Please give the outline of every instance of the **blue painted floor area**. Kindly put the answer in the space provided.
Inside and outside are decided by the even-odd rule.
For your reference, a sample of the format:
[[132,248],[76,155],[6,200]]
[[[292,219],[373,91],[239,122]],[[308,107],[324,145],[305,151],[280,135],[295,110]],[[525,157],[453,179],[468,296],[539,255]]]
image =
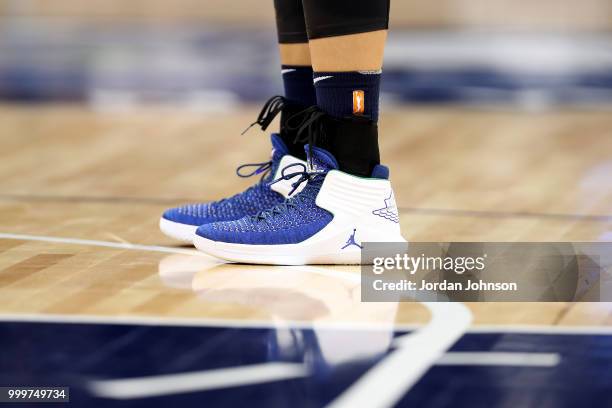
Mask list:
[[[340,395],[364,373],[384,359],[392,350],[381,346],[381,334],[389,339],[406,333],[350,329],[294,329],[154,326],[123,324],[3,322],[0,326],[0,344],[2,348],[0,375],[2,385],[70,386],[71,407],[154,407],[158,406],[191,407],[243,406],[258,407],[317,407],[325,405]],[[400,407],[612,407],[612,335],[472,333],[463,336],[450,351],[543,352],[561,355],[560,363],[553,367],[473,366],[434,366],[400,401]],[[155,376],[244,366],[278,361],[304,364],[311,373],[302,378],[273,381],[268,383],[154,397],[123,400],[94,397],[87,387],[94,380]],[[346,348],[357,351],[347,359]]]

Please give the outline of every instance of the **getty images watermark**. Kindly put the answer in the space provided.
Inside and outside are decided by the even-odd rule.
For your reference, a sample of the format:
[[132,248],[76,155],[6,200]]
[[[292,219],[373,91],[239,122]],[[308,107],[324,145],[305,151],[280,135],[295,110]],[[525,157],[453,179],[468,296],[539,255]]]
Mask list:
[[[393,257],[374,257],[372,264],[373,274],[380,275],[387,271],[402,271],[413,276],[420,270],[428,270],[451,271],[459,275],[475,271],[483,271],[486,267],[485,261],[488,254],[478,257],[426,256],[422,254],[416,257],[405,254],[397,254]],[[517,282],[486,282],[481,279],[451,282],[447,280],[437,281],[430,281],[423,279],[416,281],[405,279],[388,282],[382,279],[378,279],[373,282],[374,289],[378,291],[385,290],[485,290],[518,290]]]
[[362,301],[567,301],[612,301],[612,243],[437,243],[392,243],[364,243],[362,251],[362,274],[361,285]]

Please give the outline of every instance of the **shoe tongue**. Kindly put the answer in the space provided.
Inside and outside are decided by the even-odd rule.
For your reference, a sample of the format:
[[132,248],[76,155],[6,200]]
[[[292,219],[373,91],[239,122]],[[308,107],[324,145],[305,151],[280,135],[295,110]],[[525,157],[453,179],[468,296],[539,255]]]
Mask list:
[[309,162],[311,162],[316,169],[330,171],[328,170],[338,169],[339,167],[338,163],[334,156],[328,151],[324,149],[318,147],[312,146],[312,157],[310,157],[310,152],[309,145],[305,145],[305,149],[307,157]]
[[272,153],[272,160],[276,161],[281,159],[284,155],[289,154],[289,150],[284,142],[278,133],[271,133],[271,142],[273,150]]

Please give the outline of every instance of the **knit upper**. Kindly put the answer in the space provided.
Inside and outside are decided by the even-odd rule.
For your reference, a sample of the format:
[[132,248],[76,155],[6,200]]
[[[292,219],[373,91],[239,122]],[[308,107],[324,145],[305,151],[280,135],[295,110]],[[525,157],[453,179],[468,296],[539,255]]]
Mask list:
[[305,188],[300,192],[280,203],[256,214],[232,221],[216,222],[201,226],[196,233],[202,237],[216,241],[245,244],[288,244],[299,243],[312,236],[322,229],[332,220],[333,216],[330,212],[317,206],[316,199],[328,171],[339,167],[335,159],[329,152],[313,146],[312,162],[315,172],[309,172],[309,179]]
[[253,215],[262,210],[283,202],[284,197],[270,188],[269,183],[276,172],[283,156],[288,154],[288,149],[278,134],[271,134],[271,140],[273,148],[270,169],[267,175],[246,190],[231,197],[212,202],[188,204],[165,211],[162,217],[168,220],[183,224],[198,226],[212,222],[234,220],[239,219],[247,215]]

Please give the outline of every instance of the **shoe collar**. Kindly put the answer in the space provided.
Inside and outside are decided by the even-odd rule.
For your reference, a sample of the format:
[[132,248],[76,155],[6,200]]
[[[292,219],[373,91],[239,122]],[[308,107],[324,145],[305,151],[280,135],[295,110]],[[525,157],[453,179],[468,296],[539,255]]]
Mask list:
[[[307,163],[313,166],[313,170],[323,170],[328,171],[332,170],[339,169],[339,165],[336,159],[333,154],[326,150],[322,148],[314,146],[310,148],[308,144],[304,146],[307,156]],[[312,151],[312,157],[310,156]]]

